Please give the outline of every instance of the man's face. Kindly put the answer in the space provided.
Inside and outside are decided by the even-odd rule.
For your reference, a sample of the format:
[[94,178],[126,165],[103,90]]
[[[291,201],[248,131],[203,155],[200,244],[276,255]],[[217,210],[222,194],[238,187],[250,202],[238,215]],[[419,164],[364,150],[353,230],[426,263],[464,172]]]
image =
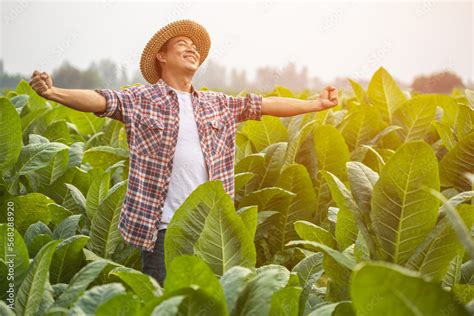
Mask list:
[[166,67],[166,70],[171,72],[176,71],[178,72],[183,71],[193,73],[195,73],[199,66],[200,56],[197,50],[196,46],[191,39],[185,36],[177,36],[169,40],[165,51],[157,54],[157,57],[160,62],[162,62],[162,68]]

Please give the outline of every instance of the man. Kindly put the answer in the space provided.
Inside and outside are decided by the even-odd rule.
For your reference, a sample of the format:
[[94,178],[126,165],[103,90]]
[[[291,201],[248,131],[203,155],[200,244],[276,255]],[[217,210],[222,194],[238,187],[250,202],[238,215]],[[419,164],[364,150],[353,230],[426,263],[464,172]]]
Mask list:
[[150,39],[142,53],[140,64],[141,72],[150,85],[134,86],[123,90],[101,89],[89,90],[57,88],[53,86],[51,77],[45,72],[34,71],[30,84],[37,93],[46,98],[80,111],[91,112],[100,117],[109,117],[123,122],[126,129],[130,160],[128,186],[120,216],[118,229],[125,240],[135,247],[140,248],[143,271],[152,276],[162,285],[166,275],[164,261],[164,238],[167,226],[175,211],[198,185],[210,180],[220,179],[226,192],[234,199],[234,162],[236,123],[251,119],[260,121],[262,114],[283,117],[324,110],[338,104],[337,90],[330,86],[323,90],[318,100],[303,100],[279,97],[265,97],[249,93],[243,97],[234,97],[219,92],[195,90],[191,82],[194,75],[207,56],[210,48],[210,37],[204,27],[190,20],[179,20],[164,26]]

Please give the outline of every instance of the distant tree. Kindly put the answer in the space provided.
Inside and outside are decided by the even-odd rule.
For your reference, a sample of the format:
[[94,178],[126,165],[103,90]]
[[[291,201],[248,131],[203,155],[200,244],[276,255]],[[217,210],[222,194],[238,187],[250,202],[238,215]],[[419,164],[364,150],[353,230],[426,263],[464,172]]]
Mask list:
[[119,79],[120,86],[121,85],[128,85],[130,84],[129,81],[126,68],[123,64],[121,67],[120,73],[121,72]]
[[245,70],[238,71],[240,70],[233,68],[231,71],[229,89],[230,89],[238,93],[239,92],[243,90],[248,89],[248,83],[246,78],[246,74]]
[[68,88],[84,88],[82,85],[81,75],[81,71],[77,68],[72,65],[67,61],[66,61],[61,64],[61,66],[53,71],[52,76],[54,85],[59,87]]
[[116,63],[109,59],[103,59],[96,63],[92,63],[91,67],[92,69],[96,68],[98,74],[103,81],[103,85],[107,87],[117,87],[125,84],[119,82],[118,77],[118,67]]
[[198,88],[204,86],[210,89],[223,90],[227,89],[226,71],[226,67],[218,63],[211,59],[204,64],[203,63],[203,68],[200,68],[197,73],[193,80],[193,84]]
[[454,88],[465,88],[461,78],[457,75],[451,72],[447,71],[440,72],[434,73],[428,76],[416,76],[412,84],[411,88],[417,92],[422,93],[441,93],[450,94]]
[[116,81],[116,78],[113,79],[115,83],[110,83],[106,81],[103,77],[101,77],[97,69],[91,65],[87,70],[82,73],[81,78],[81,86],[85,88],[84,89],[107,88],[118,88],[118,83],[117,85]]
[[26,79],[26,76],[19,74],[11,74],[4,72],[4,69],[3,60],[0,60],[0,90],[4,91],[5,90],[10,90],[15,89],[18,84],[22,79]]
[[99,74],[97,69],[94,63],[91,64],[88,69],[83,72],[77,68],[73,66],[66,60],[59,68],[53,71],[52,76],[55,85],[59,87],[69,88],[84,89],[91,89],[104,87],[104,88],[109,86],[104,83],[104,81]]

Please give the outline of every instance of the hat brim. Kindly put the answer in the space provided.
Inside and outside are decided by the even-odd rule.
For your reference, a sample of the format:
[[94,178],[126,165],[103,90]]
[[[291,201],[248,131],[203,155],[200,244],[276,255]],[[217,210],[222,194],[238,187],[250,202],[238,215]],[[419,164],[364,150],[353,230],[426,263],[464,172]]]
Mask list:
[[207,57],[208,55],[211,43],[209,34],[203,26],[191,20],[178,20],[163,27],[157,32],[153,36],[146,45],[142,53],[140,63],[140,69],[143,76],[146,81],[152,84],[156,83],[160,79],[161,73],[161,66],[156,57],[156,55],[162,46],[164,44],[170,39],[177,36],[187,36],[194,42],[200,55],[199,65],[201,65]]

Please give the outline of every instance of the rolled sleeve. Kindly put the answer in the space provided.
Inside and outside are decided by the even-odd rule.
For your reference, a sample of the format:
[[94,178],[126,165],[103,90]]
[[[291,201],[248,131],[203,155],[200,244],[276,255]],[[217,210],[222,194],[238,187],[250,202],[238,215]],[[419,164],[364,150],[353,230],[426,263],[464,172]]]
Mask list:
[[108,117],[125,123],[129,120],[137,99],[137,96],[134,90],[130,88],[118,90],[119,89],[95,89],[93,90],[105,97],[106,101],[106,110],[99,112],[93,112],[95,116],[102,117]]
[[240,97],[236,97],[228,95],[224,95],[226,101],[226,105],[231,113],[234,115],[236,122],[241,122],[247,120],[261,120],[262,116],[262,102],[263,96],[251,93],[247,93],[248,95]]

